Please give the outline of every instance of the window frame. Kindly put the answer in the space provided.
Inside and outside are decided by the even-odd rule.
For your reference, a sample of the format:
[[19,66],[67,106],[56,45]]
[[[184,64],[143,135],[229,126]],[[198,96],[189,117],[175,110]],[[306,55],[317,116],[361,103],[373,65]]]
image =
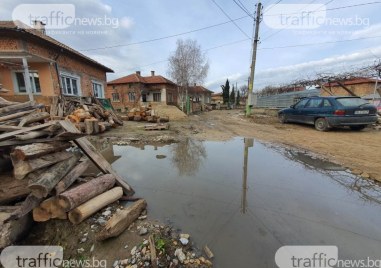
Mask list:
[[[60,72],[60,79],[63,92],[64,95],[71,96],[82,96],[81,84],[81,80],[80,76],[77,75],[64,72]],[[72,93],[71,93],[70,95],[67,91],[66,83],[67,81],[66,79],[70,79],[71,89],[71,90],[73,93],[73,85],[72,81],[75,80],[77,81],[77,95]],[[63,79],[64,77],[65,79],[65,81],[63,81]]]
[[136,100],[136,92],[130,91],[132,92],[128,92],[128,101],[131,102],[135,102]]
[[[161,93],[160,92],[151,93],[153,94],[153,102],[161,102]],[[158,97],[159,100],[155,100],[155,96],[159,96],[159,99]]]
[[[114,102],[120,102],[120,94],[118,92],[114,92],[112,93],[111,94],[111,101]],[[118,96],[117,100],[116,98],[115,100],[114,95]]]
[[[95,80],[91,80],[92,84],[92,89],[94,97],[99,98],[105,98],[104,84],[102,82]],[[95,92],[94,88],[95,84],[96,86],[100,86],[101,94],[101,96],[95,96]]]
[[[42,94],[42,90],[40,81],[40,77],[38,71],[36,70],[29,70],[30,77],[32,89],[32,94],[35,95],[40,95]],[[25,85],[25,92],[20,91],[20,87],[18,81],[17,74],[21,74],[23,79],[24,83],[25,84],[24,71],[22,70],[17,70],[12,72],[12,78],[14,86],[14,92],[17,94],[23,95],[27,95],[29,93],[28,92]],[[38,80],[40,92],[37,92],[36,82],[35,84],[35,78],[33,75],[33,74],[37,74],[38,76]]]
[[[305,104],[304,108],[321,108],[323,103],[323,99],[321,98],[312,98],[314,99],[309,99],[309,101]],[[320,102],[318,106],[309,106],[310,102],[311,103],[317,101],[319,101]]]

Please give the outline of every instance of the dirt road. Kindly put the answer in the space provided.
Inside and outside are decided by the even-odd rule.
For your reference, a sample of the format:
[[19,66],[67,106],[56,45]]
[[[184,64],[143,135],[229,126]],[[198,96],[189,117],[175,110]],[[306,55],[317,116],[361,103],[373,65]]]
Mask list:
[[251,118],[244,117],[240,110],[223,110],[221,111],[213,111],[197,115],[193,115],[183,120],[170,122],[171,126],[170,131],[164,132],[145,132],[143,129],[143,123],[127,122],[124,127],[115,129],[115,130],[106,134],[108,136],[131,137],[129,136],[152,138],[162,135],[169,137],[178,138],[188,136],[198,139],[207,140],[225,140],[237,136],[248,137],[252,137],[260,140],[283,144],[308,150],[320,155],[334,162],[342,165],[351,169],[353,173],[367,175],[374,179],[381,181],[381,131],[375,130],[369,128],[359,132],[345,129],[334,130],[327,132],[321,132],[317,131],[311,126],[291,124],[281,125],[275,116],[271,116],[261,113],[257,113]]

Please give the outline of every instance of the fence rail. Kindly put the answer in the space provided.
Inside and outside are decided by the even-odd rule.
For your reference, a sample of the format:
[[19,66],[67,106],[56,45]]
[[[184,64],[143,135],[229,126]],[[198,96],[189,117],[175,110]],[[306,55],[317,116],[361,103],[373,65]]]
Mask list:
[[309,90],[294,92],[285,93],[276,95],[262,96],[257,96],[257,99],[255,105],[254,103],[254,107],[263,108],[284,108],[288,107],[292,105],[302,98],[306,97],[315,96],[320,96],[320,90],[316,89],[312,89],[314,90]]

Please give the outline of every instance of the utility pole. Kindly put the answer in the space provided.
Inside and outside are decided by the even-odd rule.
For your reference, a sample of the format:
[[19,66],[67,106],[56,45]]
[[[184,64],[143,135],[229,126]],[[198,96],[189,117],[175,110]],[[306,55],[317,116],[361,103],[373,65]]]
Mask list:
[[256,59],[257,49],[259,38],[259,28],[261,16],[262,9],[262,5],[260,1],[260,0],[259,1],[257,5],[257,9],[255,23],[255,34],[253,42],[253,50],[251,67],[250,80],[248,92],[248,96],[246,106],[246,116],[248,116],[251,114],[252,102],[252,98],[254,83],[255,67],[256,63]]

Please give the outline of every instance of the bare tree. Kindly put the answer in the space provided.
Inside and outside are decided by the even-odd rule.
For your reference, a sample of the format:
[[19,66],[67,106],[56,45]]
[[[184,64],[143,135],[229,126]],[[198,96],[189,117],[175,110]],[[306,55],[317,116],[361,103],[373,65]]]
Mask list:
[[172,162],[177,168],[180,176],[192,176],[196,174],[203,160],[207,158],[207,154],[204,146],[201,141],[193,140],[187,137],[185,140],[178,143],[172,148]]
[[177,48],[169,58],[168,75],[180,86],[179,91],[179,95],[181,99],[181,103],[185,102],[184,101],[184,95],[189,85],[197,84],[201,84],[207,76],[209,68],[208,60],[206,58],[205,54],[202,53],[201,48],[198,44],[196,40],[188,39],[185,40],[179,39],[177,41]]

